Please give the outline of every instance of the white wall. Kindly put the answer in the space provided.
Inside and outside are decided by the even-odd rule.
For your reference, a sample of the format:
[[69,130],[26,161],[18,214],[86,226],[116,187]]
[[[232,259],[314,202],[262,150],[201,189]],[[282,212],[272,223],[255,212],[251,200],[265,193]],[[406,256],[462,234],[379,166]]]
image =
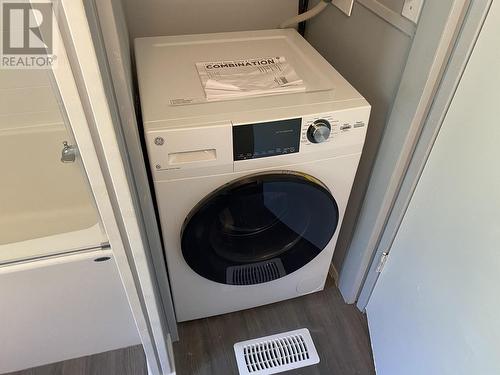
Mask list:
[[500,75],[496,69],[500,64],[500,2],[493,1],[489,14],[449,109],[390,252],[389,258],[376,286],[367,308],[377,373],[381,375],[403,374],[408,375],[492,375],[500,373],[500,320],[497,315],[500,308],[500,248],[500,167],[500,128],[497,123],[500,116]]
[[401,13],[405,0],[378,0],[380,1],[377,1],[386,7],[398,13]]
[[276,28],[282,21],[297,14],[298,6],[298,0],[123,0],[127,16],[129,29],[131,38],[149,36],[191,34]]
[[[334,7],[329,7],[321,14],[307,23],[306,38],[373,106],[365,146],[337,246],[334,256],[334,265],[340,271],[352,234],[368,183],[373,164],[407,60],[408,53],[412,43],[412,38],[356,1],[354,5],[351,17],[347,17]],[[385,0],[380,2],[394,10],[402,7],[404,0]]]

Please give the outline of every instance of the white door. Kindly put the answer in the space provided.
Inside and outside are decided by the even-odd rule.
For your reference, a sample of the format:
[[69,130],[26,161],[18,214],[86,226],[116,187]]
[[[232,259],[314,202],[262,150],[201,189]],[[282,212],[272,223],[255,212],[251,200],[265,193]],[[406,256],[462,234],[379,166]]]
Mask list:
[[[0,267],[0,375],[29,368],[140,344],[140,339],[115,262],[112,250],[98,250]],[[109,257],[109,261],[104,261],[104,257]],[[39,372],[29,370],[25,373]]]
[[476,374],[487,375],[500,374],[500,107],[500,1],[493,1],[490,11],[465,71],[390,252],[389,258],[370,299],[367,310],[377,375],[465,375]]
[[0,265],[82,250],[97,249],[107,240],[95,202],[83,168],[64,108],[61,104],[57,87],[51,79],[51,72],[44,70],[0,70],[0,170],[2,174],[0,181]]

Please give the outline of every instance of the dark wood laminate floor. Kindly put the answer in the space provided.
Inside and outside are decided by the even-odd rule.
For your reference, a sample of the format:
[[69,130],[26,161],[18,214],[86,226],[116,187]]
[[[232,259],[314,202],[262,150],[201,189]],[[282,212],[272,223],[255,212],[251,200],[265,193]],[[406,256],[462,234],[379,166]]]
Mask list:
[[355,307],[344,303],[340,294],[333,281],[329,280],[324,291],[294,299],[239,312],[179,324],[180,341],[174,344],[177,375],[227,375],[238,374],[232,346],[236,342],[301,328],[309,328],[320,357],[320,364],[288,372],[286,374],[317,375],[370,375],[375,373],[366,319]]
[[[255,338],[300,328],[309,328],[320,357],[320,364],[288,372],[289,375],[370,375],[375,374],[366,319],[354,306],[344,304],[339,292],[330,279],[324,291],[294,299],[239,312],[179,324],[180,341],[174,344],[177,375],[227,375],[238,374],[233,351],[233,343],[240,341]],[[141,346],[127,348],[66,361],[12,373],[5,375],[147,375],[146,360]]]
[[147,367],[142,345],[112,351],[75,359],[65,361],[12,373],[5,375],[147,375]]

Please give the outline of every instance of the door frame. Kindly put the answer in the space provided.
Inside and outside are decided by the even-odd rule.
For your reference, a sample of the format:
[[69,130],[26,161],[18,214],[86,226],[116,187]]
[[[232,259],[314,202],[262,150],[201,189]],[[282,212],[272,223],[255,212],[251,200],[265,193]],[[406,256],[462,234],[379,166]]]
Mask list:
[[[168,331],[171,341],[178,341],[177,323],[171,293],[162,239],[160,233],[159,223],[157,219],[152,188],[148,179],[147,164],[142,148],[139,123],[136,112],[132,79],[132,71],[128,71],[124,60],[131,58],[129,49],[125,47],[129,45],[128,30],[122,30],[119,26],[126,26],[124,10],[120,0],[83,0],[90,29],[95,46],[95,50],[108,103],[130,187],[133,194],[134,204],[140,214],[138,219],[147,251],[148,264],[153,276],[152,283],[157,293],[156,297],[160,308],[160,322],[164,331]],[[121,34],[126,31],[126,38]]]
[[[409,154],[407,163],[401,174],[401,179],[397,192],[393,196],[390,209],[387,213],[383,227],[378,236],[372,253],[371,260],[356,300],[357,307],[362,311],[366,308],[385,261],[390,254],[390,250],[418,182],[455,93],[489,10],[492,0],[465,1],[457,0],[450,13],[448,37],[444,34],[441,41],[441,51],[448,49],[447,56],[443,56],[440,69],[442,73],[435,79],[436,87],[432,96],[428,96],[429,108],[419,122],[420,131]],[[422,42],[415,39],[415,43]]]
[[57,39],[58,51],[58,65],[52,72],[70,124],[108,238],[146,356],[149,374],[154,375],[164,375],[173,373],[173,359],[170,355],[169,344],[169,334],[160,323],[159,308],[155,295],[151,272],[148,266],[145,244],[141,235],[138,208],[134,205],[133,192],[131,191],[124,161],[120,153],[119,142],[113,127],[112,116],[102,79],[84,7],[82,1],[60,0],[56,20],[58,24],[58,32],[53,36]]
[[[399,194],[411,194],[402,190],[403,184],[413,158],[417,158],[419,154],[415,152],[431,109],[436,101],[436,94],[442,82],[444,74],[451,68],[450,59],[452,55],[459,57],[455,52],[458,40],[471,40],[465,33],[465,24],[470,24],[488,8],[489,0],[444,0],[425,2],[403,75],[374,165],[370,181],[346,258],[340,271],[338,287],[347,303],[356,303],[360,300],[358,307],[363,311],[376,279],[376,270],[381,254],[387,250],[381,241],[387,227],[396,223],[390,224],[391,217],[397,217],[404,206],[396,206]],[[467,59],[462,55],[462,64]]]

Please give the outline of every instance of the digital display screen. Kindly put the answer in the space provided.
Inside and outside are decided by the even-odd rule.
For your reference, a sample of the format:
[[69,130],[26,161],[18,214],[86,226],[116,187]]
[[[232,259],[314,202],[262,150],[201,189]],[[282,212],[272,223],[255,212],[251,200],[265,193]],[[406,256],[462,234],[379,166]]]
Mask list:
[[302,118],[291,119],[252,124],[240,125],[233,126],[233,152],[235,161],[259,158],[294,153],[299,151]]

